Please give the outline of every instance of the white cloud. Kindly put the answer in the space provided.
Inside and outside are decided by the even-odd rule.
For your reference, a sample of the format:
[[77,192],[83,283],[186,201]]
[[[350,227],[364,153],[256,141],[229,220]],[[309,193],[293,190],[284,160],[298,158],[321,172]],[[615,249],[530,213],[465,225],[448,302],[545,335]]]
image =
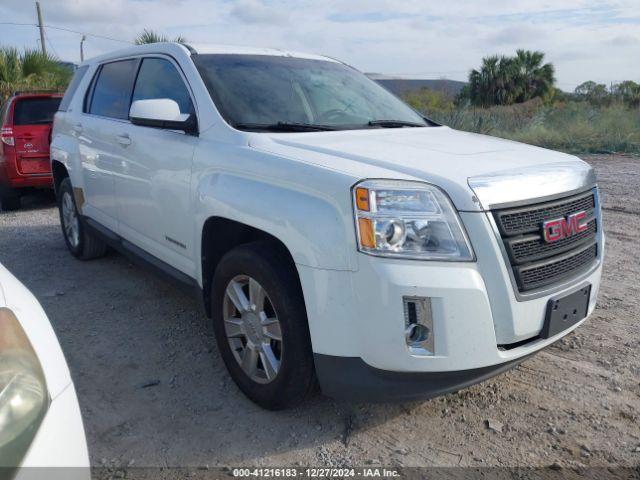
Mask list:
[[230,16],[238,20],[243,23],[252,24],[275,25],[284,25],[288,23],[289,15],[289,11],[285,9],[280,9],[273,5],[269,6],[257,0],[242,0],[236,2],[230,12]]
[[[640,58],[640,3],[636,0],[513,0],[509,2],[494,0],[464,0],[453,2],[425,2],[421,0],[352,0],[348,2],[341,0],[178,0],[40,0],[47,24],[130,41],[144,28],[156,29],[171,36],[181,34],[195,43],[210,42],[269,46],[321,53],[342,59],[362,70],[393,74],[461,79],[488,54],[512,54],[518,47],[545,51],[548,60],[554,62],[560,88],[569,89],[587,79],[608,83],[625,79],[640,81],[640,71],[631,59]],[[23,0],[3,0],[0,9],[0,21],[35,22],[34,5]],[[78,61],[79,35],[48,29],[46,34],[58,53],[63,59]],[[12,27],[0,25],[0,43],[36,47],[37,31],[32,27]],[[116,42],[90,37],[84,46],[88,55],[96,55],[122,46]]]

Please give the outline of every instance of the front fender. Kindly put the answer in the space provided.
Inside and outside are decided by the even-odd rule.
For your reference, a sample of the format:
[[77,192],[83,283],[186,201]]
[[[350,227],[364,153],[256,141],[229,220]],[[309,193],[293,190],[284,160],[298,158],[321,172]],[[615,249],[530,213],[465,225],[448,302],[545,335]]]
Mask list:
[[199,218],[199,232],[209,216],[223,217],[259,229],[279,239],[288,249],[296,263],[311,267],[338,270],[353,270],[355,265],[354,253],[356,249],[351,209],[344,206],[350,202],[349,188],[345,187],[343,198],[338,199],[331,196],[330,192],[323,193],[291,184],[276,183],[270,179],[250,177],[240,174],[228,172],[213,172],[200,179],[197,191]]
[[[357,268],[355,232],[351,202],[351,186],[356,181],[345,174],[300,161],[262,152],[247,146],[216,144],[214,160],[211,156],[212,149],[204,148],[197,149],[194,160],[194,174],[192,178],[192,193],[195,198],[196,224],[196,242],[201,242],[203,225],[209,217],[221,217],[241,223],[263,231],[275,237],[285,245],[296,263],[311,267],[338,270],[353,270]],[[202,252],[202,244],[197,245],[197,252]]]

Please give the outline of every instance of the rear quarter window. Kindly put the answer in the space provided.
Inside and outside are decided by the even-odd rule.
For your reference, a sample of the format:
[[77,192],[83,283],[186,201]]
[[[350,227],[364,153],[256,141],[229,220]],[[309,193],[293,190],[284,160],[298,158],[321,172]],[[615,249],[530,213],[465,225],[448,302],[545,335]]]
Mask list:
[[61,102],[60,101],[59,110],[62,111],[67,111],[69,105],[74,95],[86,73],[89,67],[85,65],[85,66],[80,67],[76,70],[70,83],[66,90]]
[[46,124],[53,122],[53,117],[59,106],[61,98],[52,97],[50,98],[31,98],[17,99],[14,106],[13,121],[13,125],[23,125]]

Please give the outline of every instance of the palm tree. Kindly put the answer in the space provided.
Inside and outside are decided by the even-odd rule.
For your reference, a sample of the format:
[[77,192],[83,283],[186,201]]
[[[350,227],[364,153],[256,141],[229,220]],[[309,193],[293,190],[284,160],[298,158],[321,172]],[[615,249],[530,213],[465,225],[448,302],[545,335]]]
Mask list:
[[171,40],[164,34],[151,30],[144,29],[143,32],[138,35],[135,40],[135,44],[139,45],[146,44],[168,42],[186,43],[186,38],[180,35]]
[[536,97],[544,97],[552,90],[555,82],[555,70],[552,64],[549,63],[543,64],[544,58],[544,53],[539,51],[531,51],[519,49],[517,50],[515,59],[518,70],[519,82],[521,91],[517,101],[524,102]]
[[536,97],[542,97],[548,95],[553,91],[555,79],[553,64],[542,64],[544,57],[543,52],[534,52],[522,50],[518,50],[515,57],[499,56],[484,57],[479,70],[472,70],[469,75],[469,87],[466,91],[472,104],[477,106],[486,107],[494,105],[507,105],[526,101]]
[[12,47],[0,47],[0,101],[4,101],[14,92],[20,90],[30,91],[39,90],[46,90],[63,91],[69,81],[72,72],[59,64],[56,58],[45,54],[38,50],[26,49],[22,52]]
[[477,106],[486,107],[493,105],[504,105],[513,103],[515,98],[519,92],[519,87],[516,82],[517,74],[517,67],[513,59],[505,56],[491,56],[483,58],[482,65],[480,70],[472,70],[469,76],[469,89],[470,99],[473,104]]

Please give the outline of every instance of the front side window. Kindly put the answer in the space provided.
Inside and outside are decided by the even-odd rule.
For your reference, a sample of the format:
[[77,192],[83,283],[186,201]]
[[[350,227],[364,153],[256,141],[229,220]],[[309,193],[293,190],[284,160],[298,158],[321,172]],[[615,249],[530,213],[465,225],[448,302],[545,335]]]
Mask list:
[[137,60],[132,59],[108,63],[103,65],[99,73],[94,87],[90,105],[88,111],[92,114],[121,119],[128,119],[130,97],[137,65]]
[[408,126],[428,126],[427,122],[399,99],[355,69],[334,61],[262,55],[206,54],[192,57],[217,107],[228,123],[239,128],[248,125],[309,124],[330,127],[336,129],[371,128],[383,121],[413,124]]
[[178,104],[181,113],[186,114],[192,113],[192,104],[190,96],[182,78],[172,63],[166,59],[154,58],[146,58],[143,61],[138,74],[133,94],[132,101],[152,99],[169,99],[173,100]]
[[48,124],[53,122],[53,117],[59,106],[62,98],[56,97],[44,97],[42,98],[28,98],[18,99],[15,104],[13,122],[14,125],[25,125]]

